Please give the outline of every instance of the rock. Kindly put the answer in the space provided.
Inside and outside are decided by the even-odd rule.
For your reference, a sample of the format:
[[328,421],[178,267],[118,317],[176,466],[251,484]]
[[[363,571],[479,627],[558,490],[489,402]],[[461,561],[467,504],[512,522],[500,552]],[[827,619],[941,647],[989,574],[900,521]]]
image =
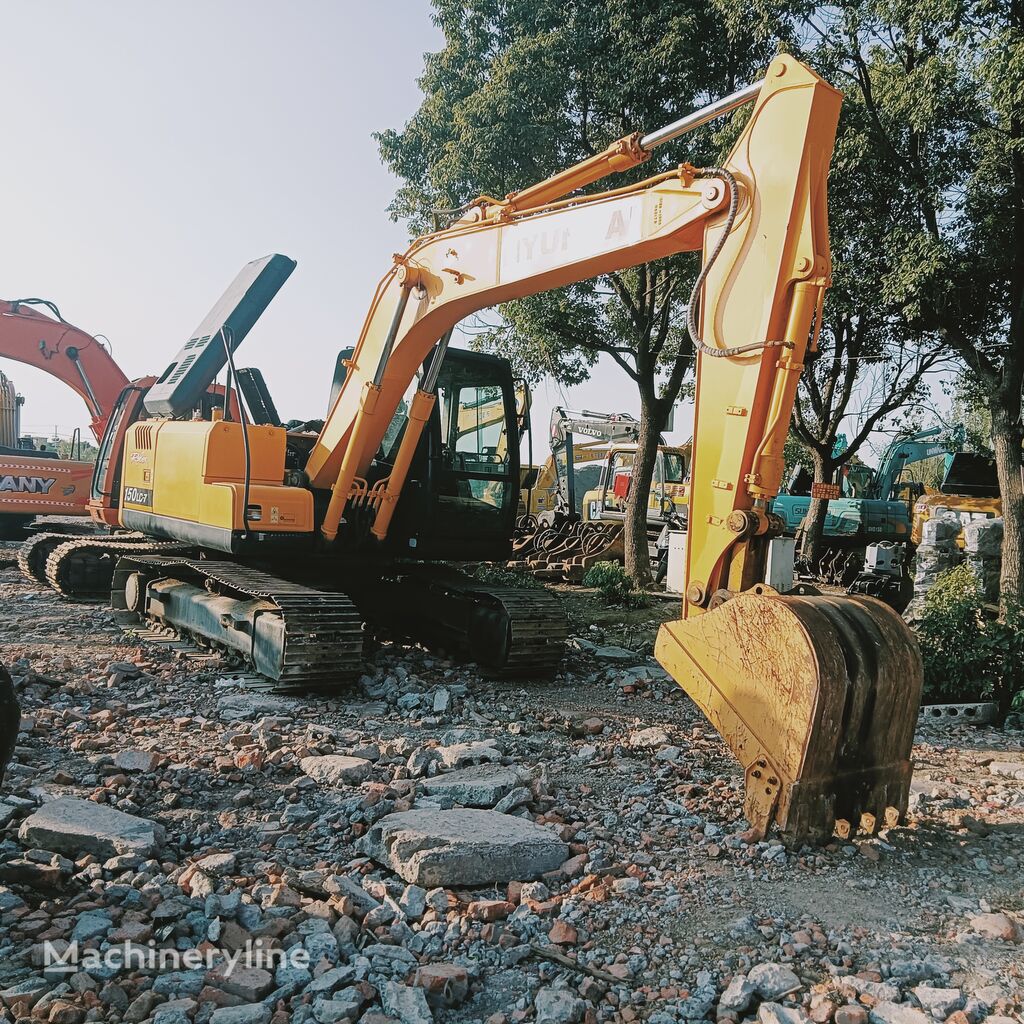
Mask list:
[[671,738],[664,728],[657,726],[653,726],[631,733],[628,739],[628,746],[633,749],[654,749],[670,744]]
[[841,978],[841,984],[851,988],[859,995],[865,995],[875,1002],[891,1002],[895,1003],[900,1001],[900,990],[896,985],[864,979],[857,976],[848,975]]
[[141,993],[130,1003],[125,1012],[123,1019],[130,1024],[137,1024],[150,1016],[154,1008],[160,1001],[160,997],[155,991],[149,990]]
[[409,986],[391,981],[387,981],[380,987],[380,996],[384,1011],[404,1024],[432,1024],[433,1016],[422,989]]
[[586,1004],[572,992],[562,988],[546,987],[539,990],[535,998],[536,1024],[578,1024],[586,1011]]
[[501,799],[493,808],[497,813],[508,814],[530,803],[533,798],[531,790],[525,787],[518,787]]
[[271,1009],[263,1004],[247,1004],[233,1007],[222,1007],[214,1010],[209,1019],[209,1024],[269,1024],[271,1017]]
[[376,822],[360,843],[361,850],[408,882],[426,886],[479,886],[514,880],[533,879],[557,868],[567,859],[569,848],[549,829],[517,817],[481,810],[458,810],[440,811],[414,810],[388,815]]
[[989,765],[989,772],[994,775],[1005,777],[1013,779],[1024,780],[1024,762],[1005,762],[997,761]]
[[304,773],[322,784],[333,786],[357,785],[368,778],[372,769],[372,763],[366,759],[339,755],[322,755],[302,758],[299,766]]
[[835,1012],[834,1019],[835,1024],[867,1024],[868,1014],[866,1009],[858,1004],[850,1004],[839,1007]]
[[346,897],[351,900],[360,916],[364,915],[374,910],[381,904],[365,891],[357,881],[345,875],[332,875],[325,879],[323,885],[324,889],[327,893],[341,897]]
[[163,827],[151,821],[87,800],[70,797],[63,797],[47,803],[23,822],[18,835],[24,845],[40,847],[77,858],[88,852],[105,859],[121,854],[151,855],[166,840]]
[[357,1017],[364,1001],[361,993],[355,988],[348,988],[338,993],[332,998],[319,1000],[315,1003],[313,1012],[316,1020],[320,1024],[340,1024],[345,1021],[354,1021]]
[[51,983],[41,978],[35,977],[30,977],[0,991],[0,1003],[10,1008],[18,1003],[25,1002],[31,1007],[35,1005],[43,995],[53,987]]
[[467,998],[469,983],[468,974],[465,968],[454,964],[438,963],[419,967],[410,978],[410,983],[421,988],[425,991],[428,1004],[433,1008],[451,1009],[459,1006]]
[[944,1020],[951,1014],[963,1006],[963,998],[960,988],[945,989],[919,985],[912,990],[924,1009],[932,1014],[937,1020]]
[[261,999],[273,989],[274,983],[272,975],[262,968],[245,966],[241,963],[235,965],[225,964],[210,972],[207,977],[208,982],[224,991],[237,996],[251,1003]]
[[112,927],[113,923],[109,914],[103,911],[87,911],[80,914],[70,937],[73,942],[83,943],[90,939],[99,937],[106,934]]
[[[772,963],[763,963],[754,967],[749,971],[747,980],[761,998],[770,1001],[776,1000],[801,988],[802,984],[797,976],[789,967]],[[787,1024],[784,1020],[780,1024]]]
[[247,693],[227,695],[217,701],[217,715],[227,721],[270,716],[291,716],[299,703],[299,701],[248,692]]
[[159,761],[159,755],[151,751],[135,750],[121,750],[115,754],[114,761],[115,765],[123,771],[132,772],[152,772]]
[[399,907],[405,915],[407,919],[415,921],[420,919],[426,911],[426,890],[416,885],[407,885],[398,902]]
[[326,971],[309,984],[308,991],[312,994],[317,995],[324,994],[329,995],[339,988],[352,982],[355,977],[355,969],[350,965],[335,967]]
[[872,1024],[929,1024],[929,1017],[921,1010],[909,1004],[890,1002],[878,1002],[869,1012],[869,1018]]
[[515,909],[512,904],[504,900],[477,900],[470,903],[467,909],[468,916],[475,920],[486,922],[492,922],[506,919]]
[[237,866],[237,855],[229,852],[210,854],[199,859],[196,863],[196,867],[204,873],[216,877],[234,874]]
[[718,1007],[719,1011],[739,1014],[746,1010],[755,991],[754,987],[744,975],[736,975],[732,979],[720,997]]
[[638,655],[633,651],[617,646],[603,646],[597,645],[580,637],[573,637],[572,642],[578,649],[595,657],[602,659],[614,661],[638,661]]
[[1016,942],[1020,940],[1020,929],[1014,920],[1004,913],[986,913],[970,918],[970,926],[972,930],[987,938]]
[[501,753],[494,744],[493,738],[484,741],[457,743],[437,748],[437,755],[441,762],[446,768],[455,769],[477,763],[501,761]]
[[420,787],[423,792],[431,796],[449,797],[453,802],[467,807],[490,808],[521,785],[522,775],[516,767],[491,764],[468,767],[425,779]]
[[762,1024],[806,1024],[808,1017],[799,1009],[786,1007],[776,1002],[768,1001],[762,1003],[758,1009],[758,1021]]

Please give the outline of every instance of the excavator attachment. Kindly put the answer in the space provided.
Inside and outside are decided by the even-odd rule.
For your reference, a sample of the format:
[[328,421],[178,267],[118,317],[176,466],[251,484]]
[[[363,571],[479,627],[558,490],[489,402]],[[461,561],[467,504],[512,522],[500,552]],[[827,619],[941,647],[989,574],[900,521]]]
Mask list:
[[871,597],[782,596],[762,585],[723,602],[704,614],[662,625],[655,655],[719,731],[745,769],[745,812],[755,837],[762,838],[774,821],[790,845],[825,842],[836,832],[843,838],[860,829],[871,834],[904,820],[912,771],[910,755],[922,684],[921,661],[908,627],[890,607]]

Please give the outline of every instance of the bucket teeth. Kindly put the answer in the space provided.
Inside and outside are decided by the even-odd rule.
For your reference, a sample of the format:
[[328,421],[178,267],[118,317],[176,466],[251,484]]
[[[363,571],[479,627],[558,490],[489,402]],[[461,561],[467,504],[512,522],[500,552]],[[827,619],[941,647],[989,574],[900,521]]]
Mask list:
[[658,659],[701,708],[744,766],[746,787],[744,810],[754,834],[763,836],[774,821],[790,845],[826,843],[835,833],[847,838],[859,830],[871,835],[905,820],[912,769],[910,755],[920,698],[922,671],[917,645],[902,619],[886,605],[872,598],[743,594],[702,615],[662,626],[656,648]]

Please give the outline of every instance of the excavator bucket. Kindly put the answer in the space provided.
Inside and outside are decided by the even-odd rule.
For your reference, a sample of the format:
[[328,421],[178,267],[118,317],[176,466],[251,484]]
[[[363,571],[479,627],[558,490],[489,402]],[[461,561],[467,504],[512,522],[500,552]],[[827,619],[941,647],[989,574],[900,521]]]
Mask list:
[[872,834],[904,820],[912,771],[910,756],[922,685],[922,666],[916,643],[902,619],[881,601],[868,597],[780,596],[767,587],[756,587],[700,615],[662,625],[657,642],[656,657],[697,704],[733,750],[745,770],[745,814],[757,839],[763,837],[774,821],[789,845],[826,842],[835,832],[844,838],[859,829]]

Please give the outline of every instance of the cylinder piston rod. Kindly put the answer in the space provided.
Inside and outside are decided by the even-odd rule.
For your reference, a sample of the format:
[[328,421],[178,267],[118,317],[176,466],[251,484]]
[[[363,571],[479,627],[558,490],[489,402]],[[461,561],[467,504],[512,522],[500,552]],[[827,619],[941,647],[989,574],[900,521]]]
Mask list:
[[644,136],[639,141],[640,148],[645,151],[649,151],[705,124],[712,120],[752,101],[757,97],[764,83],[763,79],[752,83],[741,89],[717,100],[706,106],[690,113],[674,122]]
[[765,80],[759,80],[684,117],[642,137],[634,133],[614,142],[606,149],[555,175],[509,196],[501,203],[481,196],[481,204],[505,215],[512,212],[535,209],[558,200],[611,174],[624,172],[644,162],[649,158],[651,150],[749,102],[755,101]]

